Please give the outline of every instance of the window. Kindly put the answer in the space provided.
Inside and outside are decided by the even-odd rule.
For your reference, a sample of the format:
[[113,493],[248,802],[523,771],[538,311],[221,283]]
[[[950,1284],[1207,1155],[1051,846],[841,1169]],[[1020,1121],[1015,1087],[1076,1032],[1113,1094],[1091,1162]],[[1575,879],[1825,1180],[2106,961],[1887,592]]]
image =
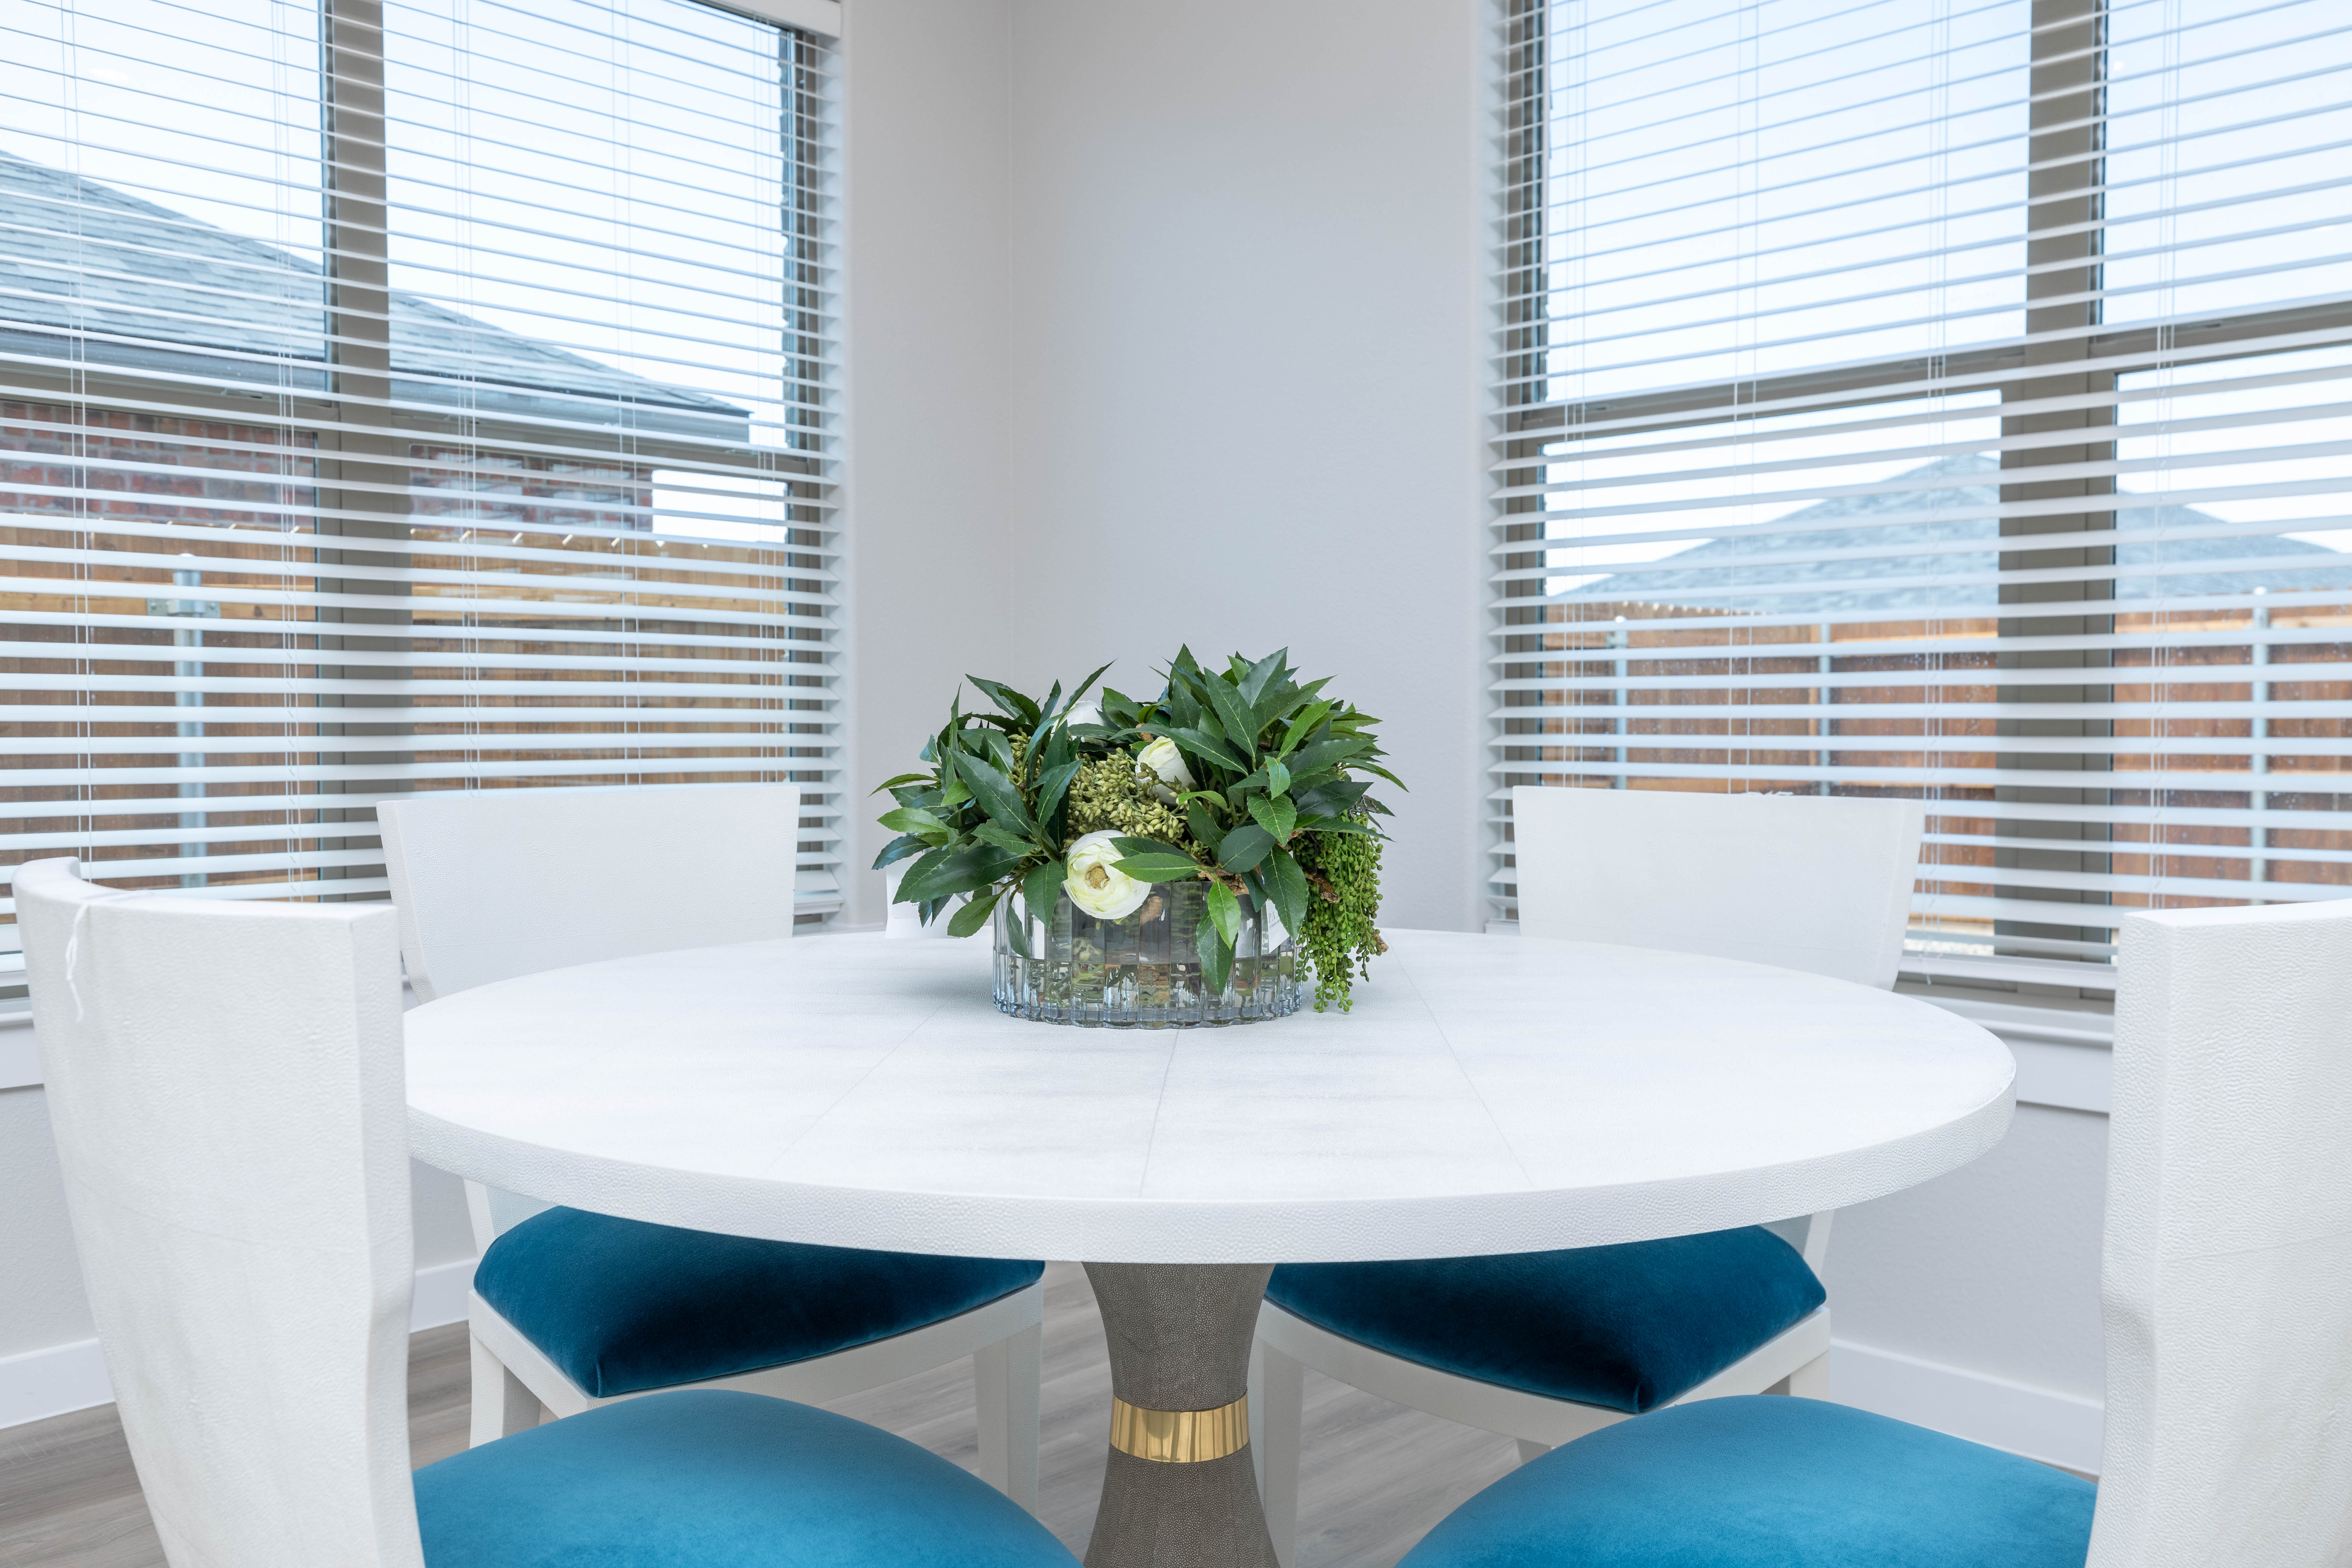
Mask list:
[[838,909],[840,684],[831,63],[819,37],[682,0],[110,0],[13,7],[0,68],[0,516],[10,763],[0,860],[75,853],[109,883],[237,897],[367,898],[386,889],[372,814],[377,801],[431,790],[763,779],[806,786],[798,900],[808,922]]
[[1928,840],[1906,969],[1912,982],[1990,1005],[2086,1005],[2104,996],[2120,910],[2352,895],[2352,17],[2316,0],[1504,0],[1500,384],[1496,436],[1492,911],[1515,913],[1507,791],[1512,784],[1905,795],[1927,802]]

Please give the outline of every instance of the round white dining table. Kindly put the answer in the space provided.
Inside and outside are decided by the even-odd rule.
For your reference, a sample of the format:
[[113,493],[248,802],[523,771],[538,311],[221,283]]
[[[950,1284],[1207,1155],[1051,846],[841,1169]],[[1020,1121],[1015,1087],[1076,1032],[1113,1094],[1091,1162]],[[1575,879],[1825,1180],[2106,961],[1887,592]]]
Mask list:
[[[405,1019],[413,1152],[427,1163],[532,1197],[646,1221],[759,1237],[887,1250],[1086,1261],[1103,1308],[1113,1363],[1115,1435],[1088,1568],[1274,1563],[1245,1451],[1222,1442],[1197,1462],[1162,1462],[1176,1426],[1202,1440],[1239,1421],[1252,1324],[1272,1264],[1530,1252],[1698,1233],[1834,1209],[1906,1188],[1968,1163],[2001,1139],[2011,1113],[2012,1057],[1987,1031],[1921,1001],[1797,972],[1659,951],[1517,937],[1396,931],[1349,1011],[1217,1028],[1116,1030],[1055,1026],[999,1015],[991,999],[991,953],[983,942],[843,936],[677,951],[532,974],[418,1006]],[[1132,1438],[1149,1424],[1162,1438],[1149,1458]]]

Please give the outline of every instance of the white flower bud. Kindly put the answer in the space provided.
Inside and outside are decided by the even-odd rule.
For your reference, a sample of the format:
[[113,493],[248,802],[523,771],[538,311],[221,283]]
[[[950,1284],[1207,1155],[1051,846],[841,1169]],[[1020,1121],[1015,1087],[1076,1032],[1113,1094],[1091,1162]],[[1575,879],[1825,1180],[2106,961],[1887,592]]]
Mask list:
[[1177,745],[1169,738],[1162,736],[1150,742],[1137,757],[1139,764],[1153,773],[1162,783],[1152,793],[1164,804],[1172,804],[1177,797],[1174,791],[1193,789],[1195,783]]

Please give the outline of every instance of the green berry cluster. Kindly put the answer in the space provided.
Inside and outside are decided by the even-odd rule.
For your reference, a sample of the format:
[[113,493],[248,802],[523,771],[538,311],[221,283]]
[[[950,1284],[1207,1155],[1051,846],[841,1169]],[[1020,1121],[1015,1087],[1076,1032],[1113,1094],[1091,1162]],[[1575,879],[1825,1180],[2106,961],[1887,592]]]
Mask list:
[[1302,864],[1321,884],[1308,901],[1298,946],[1316,969],[1316,1010],[1320,1012],[1335,1002],[1342,1012],[1351,1010],[1351,984],[1358,973],[1369,979],[1370,959],[1387,949],[1373,921],[1379,907],[1380,838],[1349,834],[1325,833],[1301,837]]
[[1067,826],[1071,841],[1090,832],[1108,830],[1134,837],[1151,838],[1189,851],[1193,849],[1183,818],[1149,792],[1159,780],[1122,752],[1082,760],[1068,792]]

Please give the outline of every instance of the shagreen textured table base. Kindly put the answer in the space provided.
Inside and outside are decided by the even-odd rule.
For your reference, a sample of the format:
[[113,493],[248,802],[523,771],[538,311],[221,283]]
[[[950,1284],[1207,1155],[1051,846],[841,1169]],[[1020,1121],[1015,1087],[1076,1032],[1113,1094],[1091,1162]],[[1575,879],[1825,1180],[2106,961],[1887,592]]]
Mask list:
[[1109,1352],[1115,1405],[1112,1443],[1097,1522],[1085,1560],[1086,1568],[1276,1568],[1276,1559],[1256,1489],[1244,1405],[1252,1340],[1271,1265],[1085,1265],[1099,1305]]

